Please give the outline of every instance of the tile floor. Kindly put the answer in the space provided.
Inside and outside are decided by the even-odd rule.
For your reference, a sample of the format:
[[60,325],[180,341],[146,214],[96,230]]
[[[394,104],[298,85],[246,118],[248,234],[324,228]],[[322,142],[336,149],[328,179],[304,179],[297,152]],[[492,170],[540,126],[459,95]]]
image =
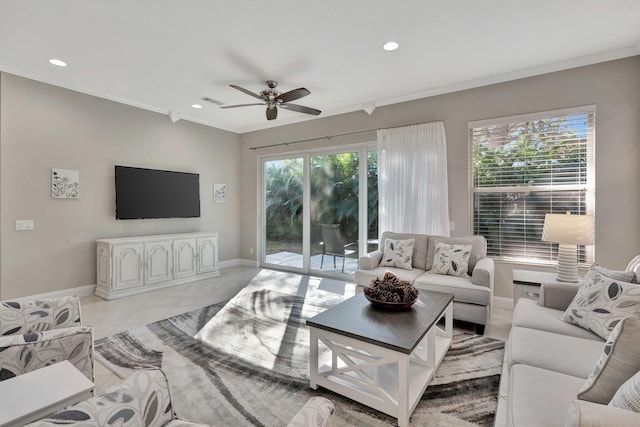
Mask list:
[[[219,277],[123,298],[107,301],[93,295],[81,298],[83,323],[94,326],[95,339],[109,336],[122,331],[135,328],[204,306],[217,303],[231,298],[263,270],[259,268],[241,267],[235,267],[222,270]],[[489,323],[485,331],[486,336],[506,340],[511,327],[512,310],[493,307]],[[100,393],[106,388],[120,380],[117,376],[98,362],[95,367],[96,393]],[[467,327],[473,332],[473,326],[462,324],[461,327]]]

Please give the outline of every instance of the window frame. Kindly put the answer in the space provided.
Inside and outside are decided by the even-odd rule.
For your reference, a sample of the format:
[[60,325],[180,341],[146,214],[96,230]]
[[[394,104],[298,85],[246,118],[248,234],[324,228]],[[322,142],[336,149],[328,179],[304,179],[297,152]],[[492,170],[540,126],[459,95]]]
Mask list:
[[[467,122],[468,148],[468,162],[469,220],[469,230],[475,233],[475,209],[474,205],[476,193],[540,192],[551,191],[573,191],[582,189],[585,193],[585,213],[595,217],[595,160],[596,140],[595,136],[596,122],[596,105],[587,105],[574,107],[516,115]],[[507,186],[485,187],[475,187],[474,178],[474,129],[500,125],[506,125],[529,121],[569,116],[573,114],[587,114],[592,124],[587,126],[587,153],[586,184],[563,184]],[[528,257],[515,257],[502,254],[497,257],[493,257],[495,261],[532,264],[557,264],[557,244],[555,244],[551,260]],[[587,265],[593,263],[595,259],[595,245],[584,246],[584,261],[579,265]]]

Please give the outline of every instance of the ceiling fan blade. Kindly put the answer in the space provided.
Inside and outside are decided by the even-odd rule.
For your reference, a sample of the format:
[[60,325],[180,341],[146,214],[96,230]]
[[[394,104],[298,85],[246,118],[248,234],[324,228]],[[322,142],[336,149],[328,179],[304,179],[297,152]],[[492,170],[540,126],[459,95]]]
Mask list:
[[273,120],[277,118],[277,108],[275,107],[269,108],[269,106],[266,110],[266,116],[267,120]]
[[246,94],[262,100],[263,98],[263,97],[246,89],[236,85],[230,85],[230,87],[231,87],[242,92]]
[[303,106],[300,105],[287,103],[288,104],[280,104],[280,107],[283,108],[293,111],[309,114],[315,115],[319,115],[321,112],[320,110],[309,107]]
[[250,106],[254,106],[265,105],[264,103],[252,103],[248,104],[243,104],[224,106],[219,107],[224,109],[228,108],[233,108]]
[[283,103],[285,103],[299,99],[310,94],[310,91],[305,88],[299,88],[287,92],[280,95],[275,100],[279,100]]

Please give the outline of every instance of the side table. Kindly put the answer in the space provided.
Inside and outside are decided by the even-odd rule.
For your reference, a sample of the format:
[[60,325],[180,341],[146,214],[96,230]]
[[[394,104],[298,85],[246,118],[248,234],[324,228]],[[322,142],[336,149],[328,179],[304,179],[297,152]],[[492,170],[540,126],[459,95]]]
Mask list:
[[0,394],[2,398],[0,414],[0,426],[21,426],[52,414],[66,407],[90,398],[95,385],[88,379],[68,361],[64,361],[30,372],[0,382]]
[[540,296],[540,287],[543,282],[557,282],[556,273],[543,272],[526,270],[513,270],[512,275],[513,273],[514,296],[513,301],[515,305],[519,298],[528,298],[538,301]]

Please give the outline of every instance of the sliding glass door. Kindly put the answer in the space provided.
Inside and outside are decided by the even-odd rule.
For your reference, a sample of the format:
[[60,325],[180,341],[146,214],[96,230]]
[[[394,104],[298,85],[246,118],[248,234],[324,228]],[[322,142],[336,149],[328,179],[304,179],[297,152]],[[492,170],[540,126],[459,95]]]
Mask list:
[[296,269],[303,269],[303,198],[304,193],[303,176],[303,169],[304,161],[302,157],[267,161],[263,162],[264,178],[264,216],[263,263],[271,265]]
[[377,247],[377,152],[369,147],[362,146],[351,150],[305,153],[289,158],[263,159],[263,209],[262,226],[263,249],[262,266],[306,273],[310,272],[345,278],[356,270],[358,257]]

